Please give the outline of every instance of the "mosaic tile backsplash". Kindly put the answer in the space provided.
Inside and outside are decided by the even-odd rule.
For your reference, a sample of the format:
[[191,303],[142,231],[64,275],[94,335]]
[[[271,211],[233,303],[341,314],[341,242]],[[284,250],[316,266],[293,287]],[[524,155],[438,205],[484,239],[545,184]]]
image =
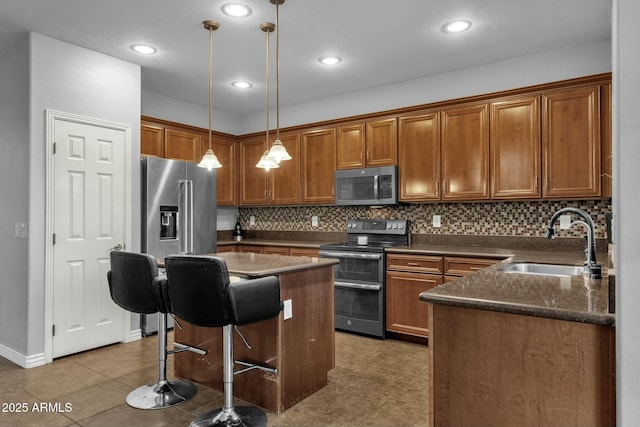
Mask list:
[[[606,214],[611,212],[611,200],[566,201],[558,201],[494,202],[418,204],[410,204],[379,208],[360,207],[312,206],[239,208],[240,223],[246,230],[344,232],[347,219],[353,218],[408,219],[410,223],[410,233],[415,234],[438,234],[461,235],[543,237],[549,220],[556,211],[565,207],[573,207],[583,209],[591,215],[596,226],[596,238],[606,238]],[[584,230],[579,226],[572,227],[568,230],[561,230],[556,225],[557,237],[584,237]],[[432,215],[441,215],[441,227],[437,228],[432,226]],[[318,227],[312,227],[311,216],[318,216]],[[255,216],[255,226],[249,226],[251,216]]]

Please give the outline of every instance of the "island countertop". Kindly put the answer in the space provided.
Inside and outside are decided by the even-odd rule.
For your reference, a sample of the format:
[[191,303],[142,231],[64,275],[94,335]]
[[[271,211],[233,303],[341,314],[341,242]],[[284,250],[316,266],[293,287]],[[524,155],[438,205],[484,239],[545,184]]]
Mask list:
[[[613,326],[615,322],[615,314],[610,312],[612,294],[610,291],[605,268],[603,268],[603,279],[591,279],[583,276],[565,277],[558,277],[513,273],[505,273],[499,269],[503,265],[512,262],[554,263],[572,265],[582,265],[582,258],[572,253],[528,250],[464,249],[453,250],[449,249],[445,254],[453,256],[485,256],[506,259],[494,265],[421,293],[420,300],[426,302],[510,313]],[[392,249],[388,252],[423,254],[441,253],[445,248],[421,247]]]
[[[215,256],[223,258],[225,261],[230,275],[248,278],[252,278],[261,277],[283,273],[318,268],[340,263],[338,259],[331,259],[301,256],[292,256],[248,253],[230,252],[207,254],[201,256]],[[158,260],[158,264],[161,268],[164,264],[164,260]]]

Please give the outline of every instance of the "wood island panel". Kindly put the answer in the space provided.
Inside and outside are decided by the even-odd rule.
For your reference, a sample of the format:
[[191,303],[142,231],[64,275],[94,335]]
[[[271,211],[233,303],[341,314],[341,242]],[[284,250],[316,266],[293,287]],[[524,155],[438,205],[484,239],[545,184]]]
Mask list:
[[[240,327],[241,331],[253,348],[249,350],[236,334],[234,338],[234,359],[266,364],[279,370],[277,374],[270,374],[257,370],[250,371],[234,377],[234,396],[279,414],[327,384],[327,374],[335,365],[334,294],[332,265],[322,267],[279,273],[281,300],[292,300],[292,318],[284,321],[283,312],[276,318]],[[209,328],[194,326],[180,319],[183,329],[175,328],[174,341],[208,350],[207,355],[203,356],[188,352],[176,353],[175,358],[175,375],[188,379],[218,390],[223,391],[222,362],[222,328]]]
[[436,304],[429,304],[430,341],[429,345],[430,361],[429,413],[431,426],[446,426],[455,425],[478,426],[550,425],[559,426],[615,426],[615,328],[607,326]]

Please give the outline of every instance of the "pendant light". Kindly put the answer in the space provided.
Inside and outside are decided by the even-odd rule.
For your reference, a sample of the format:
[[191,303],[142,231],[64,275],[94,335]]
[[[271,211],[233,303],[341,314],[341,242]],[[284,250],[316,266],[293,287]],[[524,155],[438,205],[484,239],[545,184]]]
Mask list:
[[277,164],[284,160],[291,160],[292,158],[286,150],[280,139],[280,96],[279,73],[279,34],[280,30],[279,23],[279,5],[283,4],[286,0],[270,0],[270,2],[276,6],[276,53],[276,139],[271,147],[269,151],[270,156],[274,159]]
[[212,149],[212,102],[213,82],[213,78],[212,74],[213,70],[213,62],[212,58],[213,52],[213,32],[219,28],[219,23],[209,20],[203,22],[204,28],[209,31],[209,97],[208,118],[209,122],[208,133],[208,137],[209,147],[197,167],[207,168],[210,171],[215,168],[221,168],[222,166],[215,155]]
[[[260,23],[260,29],[266,33],[266,79],[266,146],[269,147],[269,140],[270,142],[269,134],[270,122],[269,118],[270,104],[270,74],[269,59],[270,33],[274,31],[275,27],[275,24],[268,22]],[[257,168],[263,168],[268,172],[270,169],[279,168],[279,164],[270,154],[269,148],[267,148],[256,165]]]

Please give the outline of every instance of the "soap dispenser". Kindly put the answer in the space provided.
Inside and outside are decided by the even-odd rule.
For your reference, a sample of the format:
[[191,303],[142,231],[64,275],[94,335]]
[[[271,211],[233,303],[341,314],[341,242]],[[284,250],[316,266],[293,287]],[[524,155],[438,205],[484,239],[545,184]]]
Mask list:
[[239,241],[243,240],[244,232],[240,223],[239,218],[235,225],[233,232],[233,237],[235,241]]

